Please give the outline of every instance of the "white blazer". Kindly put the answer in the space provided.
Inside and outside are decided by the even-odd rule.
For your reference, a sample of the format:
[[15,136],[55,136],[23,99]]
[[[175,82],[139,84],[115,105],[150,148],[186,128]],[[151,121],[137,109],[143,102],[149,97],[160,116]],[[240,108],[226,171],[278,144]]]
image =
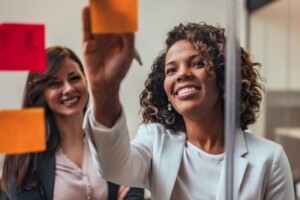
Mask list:
[[[90,107],[87,112],[84,122],[83,127],[90,138],[89,142],[91,146],[92,155],[102,177],[108,180],[119,184],[146,188],[150,190],[152,199],[157,200],[167,200],[171,198],[172,192],[177,176],[181,162],[186,138],[185,132],[176,132],[166,129],[162,124],[153,123],[140,125],[136,138],[130,144],[130,140],[124,114],[120,118],[112,128],[108,129],[97,123],[93,117],[92,108]],[[234,159],[234,191],[238,196],[238,200],[295,200],[291,171],[287,158],[281,146],[275,143],[262,138],[259,138],[252,134],[240,131],[236,136],[236,145]],[[224,169],[221,173],[221,181],[220,188],[216,193],[216,200],[224,200],[224,180],[225,176]]]

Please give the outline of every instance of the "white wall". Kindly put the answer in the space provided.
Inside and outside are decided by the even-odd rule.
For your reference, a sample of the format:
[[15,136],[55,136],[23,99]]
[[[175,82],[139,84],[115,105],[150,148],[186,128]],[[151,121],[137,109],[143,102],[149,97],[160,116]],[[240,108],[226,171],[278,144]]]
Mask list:
[[300,90],[300,82],[298,76],[300,73],[299,63],[300,41],[300,26],[299,22],[300,16],[300,0],[280,0],[273,3],[269,6],[259,10],[251,15],[251,50],[255,55],[263,64],[263,70],[265,77],[267,80],[267,89],[272,90],[284,90],[288,89],[293,90]]
[[[262,63],[261,73],[266,80],[266,90],[281,91],[287,90],[296,91],[300,91],[300,82],[299,78],[300,70],[299,64],[300,46],[300,26],[299,22],[300,16],[300,0],[278,0],[265,7],[256,11],[251,15],[250,22],[251,29],[250,32],[250,49],[255,60]],[[258,122],[251,128],[263,136],[265,135],[265,100],[262,103],[262,109],[261,116]]]
[[[141,117],[138,113],[139,109],[139,103],[138,98],[147,75],[149,73],[151,64],[160,51],[164,46],[164,41],[168,30],[181,22],[194,22],[205,21],[212,24],[220,23],[224,28],[226,24],[226,0],[174,0],[170,1],[164,0],[139,0],[139,20],[138,18],[139,29],[136,35],[136,45],[145,66],[140,67],[134,62],[121,88],[121,98],[127,117],[128,125],[132,138],[135,134],[138,126],[141,121]],[[57,45],[64,45],[74,50],[81,57],[81,11],[84,5],[88,4],[88,0],[0,0],[0,22],[37,23],[45,23],[46,27],[46,46]],[[6,72],[0,71],[0,90],[1,94],[0,103],[0,109],[20,109],[22,94],[27,73],[25,72]]]
[[[149,71],[152,62],[159,52],[164,46],[164,41],[167,31],[180,22],[190,22],[188,21],[198,22],[202,20],[214,24],[219,23],[224,26],[226,25],[226,9],[225,0],[174,0],[170,1],[162,0],[141,0],[139,3],[139,29],[136,35],[136,46],[142,57],[144,65],[145,66],[141,67],[134,63],[123,84],[121,92],[121,96],[127,118],[130,131],[134,134],[141,119],[138,115],[139,108],[138,99],[139,94],[142,90],[144,81]],[[88,4],[88,0],[28,0],[24,1],[16,0],[0,0],[0,21],[5,22],[46,23],[46,45],[48,46],[56,44],[68,46],[80,55],[81,41],[81,10],[84,5]],[[0,90],[2,94],[0,101],[0,109],[15,108],[20,108],[22,93],[27,72],[0,72]]]

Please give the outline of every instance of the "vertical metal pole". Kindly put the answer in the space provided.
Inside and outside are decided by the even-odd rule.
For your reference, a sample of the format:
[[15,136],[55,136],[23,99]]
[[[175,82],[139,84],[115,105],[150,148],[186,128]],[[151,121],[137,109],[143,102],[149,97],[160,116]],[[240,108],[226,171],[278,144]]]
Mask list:
[[225,90],[226,95],[225,96],[225,150],[226,154],[225,163],[225,194],[226,200],[237,200],[238,194],[234,194],[234,176],[236,176],[234,168],[234,157],[235,141],[235,137],[239,123],[239,89],[238,85],[240,77],[239,74],[239,48],[238,25],[237,21],[238,17],[237,15],[238,11],[237,9],[238,7],[237,0],[228,0],[227,9],[227,16],[228,16],[226,32],[227,32],[226,51]]
[[251,46],[249,45],[251,45],[250,42],[250,33],[251,29],[250,24],[250,14],[248,10],[246,12],[246,21],[245,19],[246,23],[245,21],[246,25],[246,29],[245,31],[246,37],[246,41],[245,48],[248,50],[250,50]]

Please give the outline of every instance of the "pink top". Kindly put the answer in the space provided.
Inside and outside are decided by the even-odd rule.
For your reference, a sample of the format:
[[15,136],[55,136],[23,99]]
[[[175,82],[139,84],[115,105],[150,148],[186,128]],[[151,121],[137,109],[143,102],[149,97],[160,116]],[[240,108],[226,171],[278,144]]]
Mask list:
[[62,148],[59,148],[56,152],[56,163],[55,178],[54,189],[53,200],[65,200],[69,199],[76,200],[108,200],[108,188],[106,180],[102,179],[100,175],[97,173],[96,169],[93,164],[91,159],[90,152],[86,137],[84,137],[84,149],[83,158],[82,169],[69,159],[63,152]]

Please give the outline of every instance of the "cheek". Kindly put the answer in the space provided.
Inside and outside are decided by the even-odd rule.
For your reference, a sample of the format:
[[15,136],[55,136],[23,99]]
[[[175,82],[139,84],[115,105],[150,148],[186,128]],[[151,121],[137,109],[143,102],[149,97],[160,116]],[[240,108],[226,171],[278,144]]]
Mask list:
[[86,100],[88,99],[88,88],[86,83],[81,83],[83,84],[79,84],[77,87],[77,89],[81,91],[83,96],[87,99]]
[[50,97],[51,96],[49,91],[44,91],[43,94],[44,98],[46,103],[49,104],[48,101],[49,103]]
[[45,101],[48,105],[52,103],[50,102],[57,101],[58,95],[59,94],[55,91],[49,90],[45,91],[44,90],[43,96],[44,94]]
[[83,92],[86,93],[88,93],[88,88],[86,83],[82,83],[78,85],[78,89]]
[[218,98],[219,94],[220,94],[219,89],[217,85],[216,80],[209,80],[208,83],[208,89],[210,92],[212,96],[213,94],[214,98]]
[[165,79],[164,82],[164,90],[166,94],[168,97],[169,98],[171,94],[171,88],[170,90],[171,85],[170,87],[170,81],[167,79]]
[[87,104],[89,94],[87,88],[84,88],[85,104],[86,102]]

